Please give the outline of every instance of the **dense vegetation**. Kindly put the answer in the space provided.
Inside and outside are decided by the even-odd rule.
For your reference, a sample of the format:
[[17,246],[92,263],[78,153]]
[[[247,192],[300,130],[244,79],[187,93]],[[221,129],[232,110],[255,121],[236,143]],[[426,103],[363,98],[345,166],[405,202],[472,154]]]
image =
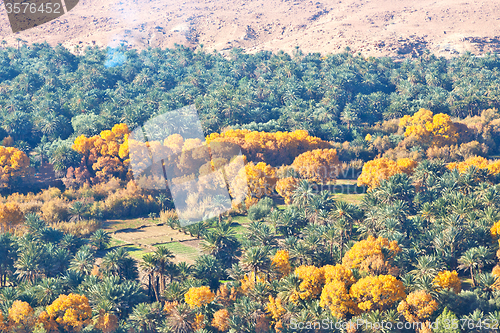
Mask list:
[[153,49],[138,52],[134,50],[108,50],[88,48],[76,56],[60,46],[52,48],[44,43],[0,50],[0,118],[3,130],[0,138],[11,135],[16,146],[26,152],[37,147],[41,151],[63,155],[64,147],[54,152],[61,143],[52,141],[82,134],[94,135],[116,123],[124,122],[132,129],[151,117],[186,105],[195,104],[200,114],[206,134],[220,131],[228,126],[267,131],[303,129],[323,139],[341,142],[363,139],[360,126],[413,114],[421,108],[460,117],[480,115],[481,110],[500,106],[500,98],[497,93],[500,59],[493,53],[480,58],[467,53],[450,61],[427,54],[418,59],[397,63],[388,58],[365,58],[348,53],[334,54],[323,57],[319,54],[304,55],[298,50],[293,56],[283,53],[262,52],[251,55],[234,48],[228,56],[179,47],[165,50]]
[[[495,54],[480,58],[467,54],[448,61],[425,53],[419,60],[396,63],[389,59],[365,59],[347,52],[335,55],[268,53],[249,55],[234,48],[228,56],[183,48],[145,51],[87,49],[77,56],[60,47],[34,45],[0,50],[0,140],[0,185],[5,194],[0,201],[0,332],[198,332],[294,332],[310,327],[318,332],[374,332],[374,323],[393,323],[391,332],[488,332],[500,322],[500,250],[500,161],[495,158],[500,148],[500,117],[497,90],[499,59]],[[218,198],[187,207],[202,217],[215,210],[217,216],[184,226],[168,192],[154,187],[155,174],[134,174],[131,163],[153,171],[152,156],[171,156],[161,160],[162,167],[176,171],[179,179],[205,175],[234,162],[234,155],[216,155],[217,144],[237,145],[242,151],[241,162],[225,169],[227,186],[232,202],[224,203]],[[101,228],[103,221],[141,216],[199,239],[202,253],[192,264],[175,261],[175,253],[161,244],[138,260]],[[205,141],[172,134],[147,143],[134,140],[130,131],[152,117],[195,103],[206,134]],[[333,184],[336,179],[350,178],[347,187],[369,190],[346,203]],[[45,186],[34,174],[47,166],[47,160],[57,172],[59,188]],[[248,219],[243,235],[234,231],[233,218]],[[216,193],[213,182],[200,182],[196,190]],[[355,327],[348,320],[373,324]],[[396,327],[397,323],[410,324],[411,330]]]

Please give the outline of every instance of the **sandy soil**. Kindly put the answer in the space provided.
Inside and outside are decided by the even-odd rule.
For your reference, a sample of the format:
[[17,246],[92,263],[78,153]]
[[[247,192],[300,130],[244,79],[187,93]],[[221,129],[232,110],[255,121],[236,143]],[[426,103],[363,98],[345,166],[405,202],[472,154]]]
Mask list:
[[114,233],[113,236],[117,239],[130,243],[149,245],[169,242],[174,241],[180,241],[191,240],[196,239],[177,230],[174,230],[167,226],[147,226],[147,227],[135,229],[130,229]]
[[467,50],[479,54],[489,51],[500,50],[500,2],[493,0],[328,0],[317,1],[297,0],[188,0],[184,1],[162,0],[141,1],[135,0],[80,0],[79,4],[67,14],[42,26],[15,34],[11,33],[3,5],[0,11],[0,37],[13,46],[17,45],[16,38],[20,38],[28,42],[46,41],[53,45],[60,43],[79,53],[77,46],[84,47],[88,45],[113,46],[123,43],[131,47],[142,49],[149,47],[172,47],[175,43],[195,47],[203,44],[206,49],[226,50],[234,46],[243,47],[249,52],[264,50],[292,52],[297,46],[307,52],[320,52],[324,54],[343,50],[347,46],[353,51],[369,56],[413,57],[428,49],[439,55],[448,57]]

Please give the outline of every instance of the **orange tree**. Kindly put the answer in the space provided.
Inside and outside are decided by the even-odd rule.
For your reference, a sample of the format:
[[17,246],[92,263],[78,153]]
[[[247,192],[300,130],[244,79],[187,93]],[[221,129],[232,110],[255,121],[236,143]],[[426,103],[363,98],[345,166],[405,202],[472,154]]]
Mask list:
[[18,225],[22,223],[24,216],[18,204],[14,202],[8,202],[4,204],[0,202],[0,232],[8,231]]
[[273,166],[286,165],[291,164],[295,157],[309,150],[329,148],[331,144],[316,137],[310,136],[306,130],[298,130],[291,132],[279,132],[273,133],[244,130],[229,130],[222,133],[213,133],[206,137],[207,144],[213,141],[234,143],[241,147],[243,154],[246,155],[249,161],[258,162],[265,162]]
[[391,263],[395,255],[401,251],[401,250],[396,241],[388,241],[387,238],[370,236],[366,239],[358,242],[351,247],[345,254],[342,261],[344,266],[350,269],[358,269],[362,272],[377,274],[387,274],[394,270]]
[[128,139],[130,132],[126,124],[116,124],[112,129],[103,131],[98,135],[88,138],[84,134],[76,138],[72,147],[76,151],[82,155],[80,166],[75,169],[72,168],[68,169],[69,177],[75,178],[79,181],[91,180],[93,182],[98,182],[109,179],[112,177],[117,177],[121,179],[126,179],[127,175],[129,162]]
[[340,163],[336,149],[316,149],[311,151],[305,152],[296,157],[291,166],[302,178],[311,180],[317,182],[324,183],[336,179],[340,170]]
[[373,310],[385,310],[406,297],[404,289],[403,283],[391,275],[380,275],[376,276],[368,276],[359,280],[351,286],[349,293],[352,300],[357,304],[357,308],[362,312],[367,312]]
[[430,294],[423,290],[419,290],[411,293],[407,296],[405,300],[401,301],[397,308],[398,312],[404,316],[407,321],[412,322],[421,322],[427,319],[436,311],[438,307],[438,303],[434,300]]
[[458,137],[457,128],[448,115],[442,113],[434,115],[430,110],[421,109],[412,116],[407,115],[400,119],[399,126],[404,129],[405,137],[414,136],[422,146],[435,146],[440,147],[442,146],[456,143]]
[[417,165],[417,162],[408,158],[404,158],[400,159],[395,162],[386,158],[379,158],[366,162],[363,166],[362,172],[357,181],[359,186],[367,185],[371,189],[379,185],[381,180],[387,179],[392,176],[399,173],[404,173],[409,175],[413,173],[413,171]]
[[47,331],[62,330],[66,332],[79,332],[90,323],[92,316],[92,310],[89,304],[89,301],[86,296],[77,294],[71,294],[67,295],[61,295],[40,314],[40,321],[44,326]]
[[0,186],[3,187],[9,186],[11,183],[19,177],[25,175],[27,172],[29,167],[30,161],[28,157],[25,153],[18,149],[13,147],[8,147],[0,146]]

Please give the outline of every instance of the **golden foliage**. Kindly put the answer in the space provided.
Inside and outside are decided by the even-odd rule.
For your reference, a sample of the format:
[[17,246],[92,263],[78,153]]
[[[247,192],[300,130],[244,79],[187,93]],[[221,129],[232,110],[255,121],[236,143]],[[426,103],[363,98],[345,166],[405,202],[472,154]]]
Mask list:
[[122,179],[126,179],[128,171],[128,166],[129,162],[128,155],[129,154],[128,139],[130,132],[126,124],[117,124],[110,130],[104,130],[98,135],[88,138],[84,135],[77,137],[71,147],[82,155],[82,161],[80,166],[75,170],[69,171],[68,178],[79,178],[78,175],[83,179],[76,179],[80,182],[84,180],[85,170],[92,176],[91,180],[95,182],[100,182],[115,177]]
[[292,165],[292,168],[299,173],[302,178],[308,179],[317,182],[325,183],[334,180],[338,175],[341,166],[336,149],[317,149],[305,152],[296,157]]
[[107,313],[102,310],[100,310],[99,314],[95,317],[94,318],[94,327],[100,330],[104,333],[109,333],[113,332],[119,327],[119,323],[118,318],[117,316],[111,313]]
[[326,285],[327,284],[333,281],[340,281],[344,283],[348,288],[356,281],[351,270],[343,265],[338,264],[334,266],[332,265],[327,265],[322,267],[323,272],[325,281]]
[[279,179],[276,183],[276,190],[279,195],[285,199],[285,203],[287,204],[291,204],[292,202],[292,197],[294,190],[297,188],[299,180],[293,177],[287,177],[285,178]]
[[273,192],[277,180],[276,177],[276,169],[265,163],[261,162],[254,164],[252,161],[246,164],[244,169],[241,169],[238,178],[244,179],[246,176],[249,192],[247,195],[248,200],[257,198],[258,199],[264,196],[269,195]]
[[228,330],[229,328],[229,312],[225,309],[220,309],[214,313],[213,318],[211,324],[214,327],[220,332],[224,332]]
[[306,300],[310,299],[315,298],[320,295],[324,282],[323,269],[313,266],[300,266],[295,269],[295,274],[302,280],[299,286],[299,291],[298,295],[301,299]]
[[[389,265],[388,261],[393,259],[394,255],[400,252],[401,250],[396,241],[389,242],[387,238],[370,236],[366,239],[358,242],[352,246],[350,250],[346,252],[343,258],[343,265],[350,269],[359,269],[360,271],[375,274],[383,274],[390,273],[395,269]],[[388,254],[388,257],[385,257],[384,252]]]
[[32,307],[26,302],[21,301],[17,300],[13,302],[13,303],[8,312],[8,319],[12,325],[11,330],[19,332],[27,332],[31,331],[30,329],[34,327],[35,322],[34,311]]
[[8,202],[4,204],[0,202],[0,231],[8,231],[13,228],[20,224],[24,220],[24,216],[18,204],[14,202]]
[[489,160],[483,157],[479,156],[472,156],[461,162],[453,162],[448,164],[447,167],[450,170],[457,169],[461,173],[468,171],[469,167],[474,166],[479,169],[486,169],[489,174],[495,175],[500,173],[500,160],[489,161]]
[[272,259],[272,266],[278,271],[279,271],[282,276],[284,276],[288,275],[291,271],[291,266],[289,260],[289,252],[285,250],[278,250]]
[[230,142],[238,145],[241,147],[243,154],[247,156],[248,160],[256,162],[263,161],[274,166],[291,164],[294,158],[303,153],[315,149],[323,149],[331,147],[329,143],[316,137],[309,136],[308,132],[304,130],[299,130],[292,132],[279,132],[273,133],[244,130],[229,130],[222,133],[213,133],[206,137],[206,142],[209,143],[213,141],[224,142]]
[[495,239],[499,238],[500,232],[500,220],[499,220],[492,226],[490,230],[491,236]]
[[275,298],[271,295],[269,295],[269,301],[266,306],[267,312],[270,314],[274,321],[279,321],[286,312],[286,310],[282,305],[282,301],[279,297]]
[[41,207],[41,214],[44,220],[48,222],[55,222],[64,221],[68,219],[69,215],[69,205],[70,207],[69,201],[65,198],[59,197],[55,197],[43,203]]
[[240,286],[242,293],[246,293],[254,288],[256,283],[261,283],[265,282],[265,279],[261,276],[257,275],[257,277],[255,277],[254,272],[250,272],[249,274],[245,274],[243,278],[243,279],[240,280],[241,286]]
[[361,311],[381,310],[385,310],[397,302],[405,298],[405,295],[403,283],[391,275],[380,275],[378,276],[369,276],[362,278],[352,285],[349,292],[350,296],[357,306]]
[[430,294],[423,290],[413,292],[407,295],[406,300],[401,301],[397,308],[398,312],[404,316],[407,321],[412,322],[420,322],[428,318],[436,311],[438,307],[438,303],[434,300]]
[[361,175],[358,178],[358,186],[367,185],[371,189],[379,185],[381,180],[384,180],[398,173],[412,174],[414,169],[418,163],[412,159],[406,158],[402,158],[395,162],[383,157],[366,162],[363,167]]
[[23,152],[17,148],[0,146],[0,183],[2,186],[6,186],[12,178],[25,175],[30,163],[28,156]]
[[355,304],[352,299],[346,286],[346,283],[340,280],[334,279],[327,283],[324,287],[321,294],[320,301],[320,306],[324,307],[324,308],[328,307],[330,310],[332,315],[339,318],[344,318],[349,311],[353,314],[357,313]]
[[202,313],[197,313],[195,316],[193,327],[195,330],[199,330],[204,329],[206,325],[205,322],[205,315],[201,314]]
[[213,301],[216,295],[211,291],[209,287],[205,286],[199,287],[191,287],[185,295],[185,302],[193,308],[201,307]]
[[433,146],[442,146],[455,143],[458,137],[457,128],[448,115],[442,113],[434,115],[431,111],[425,109],[421,109],[412,116],[407,115],[400,119],[399,126],[405,130],[405,137],[414,136],[422,145]]
[[89,304],[87,297],[83,295],[75,294],[72,293],[68,295],[61,295],[50,305],[46,309],[47,318],[43,321],[44,326],[47,325],[46,329],[51,326],[51,322],[55,322],[59,328],[69,332],[80,332],[82,328],[89,324],[92,317],[92,310]]
[[447,289],[448,288],[452,289],[457,295],[461,290],[461,282],[456,271],[449,271],[445,270],[438,273],[435,278],[434,277],[433,283],[441,288]]

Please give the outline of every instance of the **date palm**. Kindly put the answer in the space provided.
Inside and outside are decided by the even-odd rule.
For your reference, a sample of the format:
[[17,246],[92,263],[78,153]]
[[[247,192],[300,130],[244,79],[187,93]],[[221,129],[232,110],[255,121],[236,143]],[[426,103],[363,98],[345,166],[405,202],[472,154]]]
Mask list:
[[74,257],[70,262],[69,269],[82,273],[84,275],[88,275],[92,272],[94,265],[95,260],[93,252],[89,246],[84,246],[76,253]]
[[257,280],[257,275],[260,270],[267,269],[271,262],[269,257],[270,253],[270,246],[257,246],[247,249],[243,254],[242,260],[243,265],[253,272],[254,276],[254,282],[258,281]]
[[459,265],[458,268],[465,271],[469,270],[471,277],[472,286],[474,287],[476,286],[475,275],[475,270],[479,265],[479,261],[476,248],[471,248],[464,252],[463,254],[458,260]]

